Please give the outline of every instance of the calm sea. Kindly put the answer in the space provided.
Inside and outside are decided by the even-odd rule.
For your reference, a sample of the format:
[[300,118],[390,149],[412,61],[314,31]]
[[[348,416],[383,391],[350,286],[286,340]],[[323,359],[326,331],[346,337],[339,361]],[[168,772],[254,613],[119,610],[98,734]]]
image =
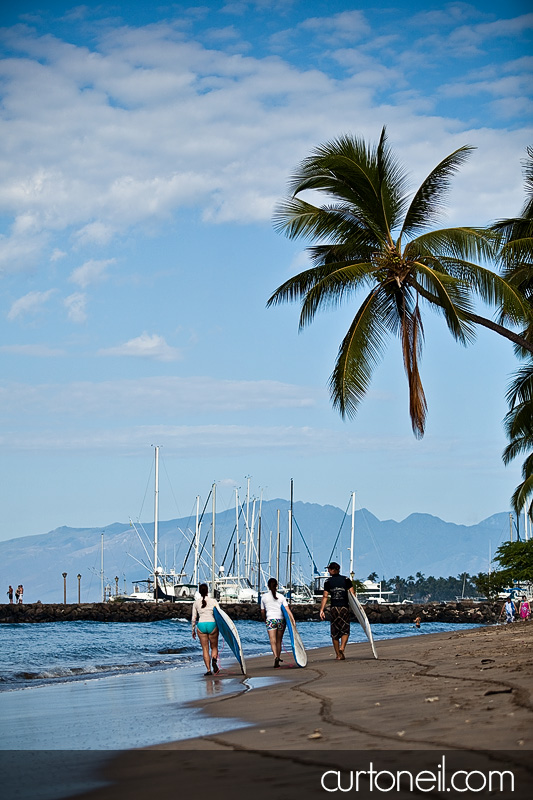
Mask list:
[[[277,679],[274,673],[271,678],[243,678],[229,647],[221,641],[221,673],[206,679],[199,644],[192,640],[190,623],[184,619],[147,623],[105,623],[84,621],[35,624],[0,625],[0,771],[5,796],[26,800],[55,800],[100,787],[97,773],[114,751],[159,744],[218,733],[247,725],[242,720],[213,717],[189,703],[212,695],[260,689]],[[454,626],[441,623],[427,623],[418,630],[411,624],[375,625],[373,630],[379,653],[379,640],[476,627],[471,625]],[[261,622],[244,621],[236,623],[246,657],[270,653],[266,631]],[[331,645],[327,622],[307,622],[297,625],[307,649]],[[351,642],[365,640],[359,625],[352,625]],[[290,666],[293,655],[286,653],[283,666]],[[29,763],[26,753],[32,751]]]
[[[106,676],[170,669],[194,669],[203,672],[200,644],[192,640],[190,623],[184,619],[144,623],[107,623],[86,621],[33,624],[0,624],[0,692],[61,682],[70,682]],[[393,638],[477,627],[473,625],[452,625],[444,623],[425,623],[418,631],[412,624],[382,624],[373,626],[374,641]],[[271,653],[263,623],[252,621],[239,621],[237,626],[246,658]],[[331,645],[328,622],[299,622],[298,629],[307,650]],[[221,667],[228,666],[235,658],[221,638]],[[359,625],[352,624],[350,642],[366,641]],[[288,634],[284,640],[285,649],[289,649]]]

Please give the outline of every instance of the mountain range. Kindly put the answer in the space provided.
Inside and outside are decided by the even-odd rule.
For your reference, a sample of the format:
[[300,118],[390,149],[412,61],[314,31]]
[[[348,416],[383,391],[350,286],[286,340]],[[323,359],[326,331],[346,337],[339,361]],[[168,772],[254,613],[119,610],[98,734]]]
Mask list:
[[[153,523],[114,523],[101,528],[79,528],[61,527],[47,533],[0,542],[0,586],[24,584],[24,602],[63,602],[63,572],[67,573],[67,602],[76,602],[78,590],[77,574],[81,574],[81,602],[93,602],[101,599],[101,564],[103,551],[104,581],[121,592],[130,592],[132,581],[146,578],[153,549]],[[362,580],[375,571],[380,578],[405,577],[418,573],[438,577],[487,571],[491,553],[509,537],[509,514],[505,512],[495,514],[475,525],[467,526],[446,522],[430,514],[413,513],[402,521],[380,520],[366,509],[358,509],[355,514],[354,541],[355,575]],[[309,582],[315,572],[322,574],[329,560],[337,560],[345,573],[349,572],[351,516],[335,506],[295,502],[293,510],[293,582]],[[186,572],[190,580],[194,552],[190,545],[195,527],[195,518],[159,521],[159,560],[163,568]],[[264,501],[261,510],[261,563],[265,573],[275,571],[278,509],[280,520],[280,582],[284,582],[287,564],[288,512],[291,504],[285,500]],[[223,564],[227,573],[236,572],[235,509],[216,513],[216,564]],[[201,579],[209,578],[212,529],[211,514],[202,519],[200,540],[204,545]],[[242,543],[245,533],[245,509],[241,509],[238,535]],[[256,533],[259,503],[249,509],[249,527],[254,516]],[[241,563],[245,548],[241,545]]]

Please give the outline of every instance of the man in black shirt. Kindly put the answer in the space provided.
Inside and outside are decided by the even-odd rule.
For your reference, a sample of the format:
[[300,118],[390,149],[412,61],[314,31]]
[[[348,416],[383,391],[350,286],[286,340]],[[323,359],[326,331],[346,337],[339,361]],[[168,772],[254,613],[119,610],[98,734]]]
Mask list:
[[330,606],[330,615],[331,637],[337,660],[345,660],[344,651],[349,638],[350,628],[350,618],[348,592],[354,593],[352,582],[346,577],[339,574],[340,568],[339,563],[333,562],[328,566],[329,577],[325,582],[323,596],[320,609],[320,619],[325,620],[324,611],[328,596],[331,595]]

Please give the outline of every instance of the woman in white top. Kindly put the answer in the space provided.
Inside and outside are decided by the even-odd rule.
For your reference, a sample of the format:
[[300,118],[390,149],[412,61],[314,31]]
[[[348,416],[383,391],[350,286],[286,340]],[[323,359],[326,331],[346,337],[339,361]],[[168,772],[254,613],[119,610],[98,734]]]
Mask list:
[[281,652],[282,640],[286,625],[283,617],[282,606],[284,606],[292,621],[294,622],[294,618],[284,595],[277,593],[278,581],[274,578],[269,578],[267,585],[269,591],[262,595],[261,600],[261,611],[262,617],[266,624],[272,651],[275,657],[274,668],[279,668],[281,657]]
[[[197,632],[202,647],[204,662],[207,670],[204,676],[208,676],[219,672],[218,659],[218,640],[219,632],[214,617],[213,608],[219,608],[218,601],[214,598],[208,596],[208,587],[205,583],[199,585],[199,592],[201,597],[194,601],[192,612],[192,638],[196,638]],[[211,648],[211,657],[208,649]]]

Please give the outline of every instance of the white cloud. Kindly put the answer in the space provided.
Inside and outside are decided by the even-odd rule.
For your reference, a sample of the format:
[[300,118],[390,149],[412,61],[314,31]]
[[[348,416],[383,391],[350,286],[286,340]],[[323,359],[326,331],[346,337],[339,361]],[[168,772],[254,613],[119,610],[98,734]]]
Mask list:
[[[479,50],[480,43],[526,29],[533,15],[477,25],[463,25],[470,13],[460,2],[445,9],[454,26],[444,34],[416,40],[399,35],[394,42],[369,28],[363,13],[356,10],[308,19],[292,30],[314,40],[318,52],[346,74],[332,76],[316,68],[295,68],[285,57],[256,58],[208,48],[191,39],[174,23],[157,23],[139,29],[100,27],[100,40],[89,50],[20,26],[3,31],[7,46],[22,57],[5,60],[0,67],[5,115],[0,130],[5,149],[0,154],[3,181],[0,190],[0,213],[13,216],[12,234],[0,238],[0,265],[11,271],[35,265],[50,238],[67,231],[77,248],[104,246],[133,227],[164,223],[182,208],[199,207],[204,220],[215,222],[269,222],[274,205],[295,165],[314,145],[350,129],[375,140],[383,123],[388,123],[392,144],[409,152],[414,140],[417,150],[410,162],[417,168],[419,153],[428,141],[439,159],[456,145],[460,122],[433,114],[438,88],[429,95],[415,89],[405,76],[431,53],[432,63],[449,58],[450,47]],[[528,132],[515,127],[513,131],[482,129],[473,132],[472,143],[484,136],[487,160],[471,171],[468,195],[486,198],[479,208],[479,222],[506,213],[496,182],[488,194],[479,191],[479,183],[486,184],[487,164],[519,159],[529,139]],[[523,109],[522,100],[503,97],[501,107]],[[335,49],[320,52],[320,36],[326,36]],[[515,81],[500,88],[507,93],[521,92]],[[381,42],[381,47],[368,57],[369,48]],[[410,94],[391,94],[408,86]]]
[[344,11],[328,17],[317,17],[309,18],[300,24],[298,27],[306,31],[310,31],[319,37],[332,44],[337,44],[347,41],[353,42],[358,40],[370,32],[370,28],[362,11],[354,10],[352,11]]
[[86,295],[83,293],[75,292],[64,299],[63,303],[67,310],[67,314],[70,321],[77,323],[84,323],[87,319],[87,315],[85,310],[86,306]]
[[45,235],[35,236],[30,234],[28,235],[19,232],[8,235],[0,235],[0,275],[13,273],[34,266],[38,263],[40,255],[47,243],[47,238]]
[[0,352],[17,356],[40,357],[44,357],[44,358],[61,356],[65,355],[65,351],[58,348],[51,348],[45,345],[39,344],[31,344],[29,345],[6,345],[0,346]]
[[61,384],[45,384],[33,385],[5,382],[0,384],[0,398],[4,413],[32,413],[36,410],[63,419],[66,415],[97,418],[135,418],[143,413],[171,419],[177,414],[190,413],[228,413],[285,408],[306,409],[314,405],[317,399],[316,392],[305,387],[270,380],[252,381],[220,380],[207,377],[159,377],[134,380],[103,381],[95,383],[86,381]]
[[164,338],[156,334],[149,335],[145,332],[139,336],[130,340],[123,344],[118,346],[102,349],[97,353],[102,356],[123,356],[154,359],[160,361],[171,361],[180,360],[182,357],[181,351],[177,348],[172,347],[168,345]]
[[447,52],[461,58],[477,56],[482,54],[482,48],[486,47],[495,39],[507,39],[512,42],[515,37],[533,28],[533,14],[532,13],[511,18],[473,24],[454,26],[450,32],[444,32],[434,33],[414,43],[414,50],[422,48],[431,61]]
[[69,281],[78,285],[83,289],[92,284],[100,282],[108,278],[107,271],[109,266],[115,263],[116,259],[112,258],[103,260],[89,260],[79,267],[73,270],[69,278]]
[[[223,454],[226,458],[254,453],[279,453],[281,457],[287,453],[312,456],[340,453],[386,452],[404,456],[417,446],[409,439],[403,438],[347,436],[344,432],[304,427],[284,426],[209,425],[197,426],[166,426],[160,425],[116,429],[64,430],[60,432],[43,430],[19,433],[10,432],[0,436],[0,446],[25,451],[62,451],[66,453],[77,451],[95,452],[113,450],[114,454],[145,455],[147,442],[158,441],[164,448],[167,455],[174,454],[185,456],[215,456]],[[435,451],[449,452],[450,443],[443,440]]]
[[107,224],[99,221],[89,223],[74,233],[74,238],[78,246],[85,246],[93,244],[105,245],[112,239],[117,229]]
[[15,301],[12,305],[7,315],[7,319],[11,321],[17,318],[25,315],[38,313],[57,290],[51,289],[46,291],[32,291]]

